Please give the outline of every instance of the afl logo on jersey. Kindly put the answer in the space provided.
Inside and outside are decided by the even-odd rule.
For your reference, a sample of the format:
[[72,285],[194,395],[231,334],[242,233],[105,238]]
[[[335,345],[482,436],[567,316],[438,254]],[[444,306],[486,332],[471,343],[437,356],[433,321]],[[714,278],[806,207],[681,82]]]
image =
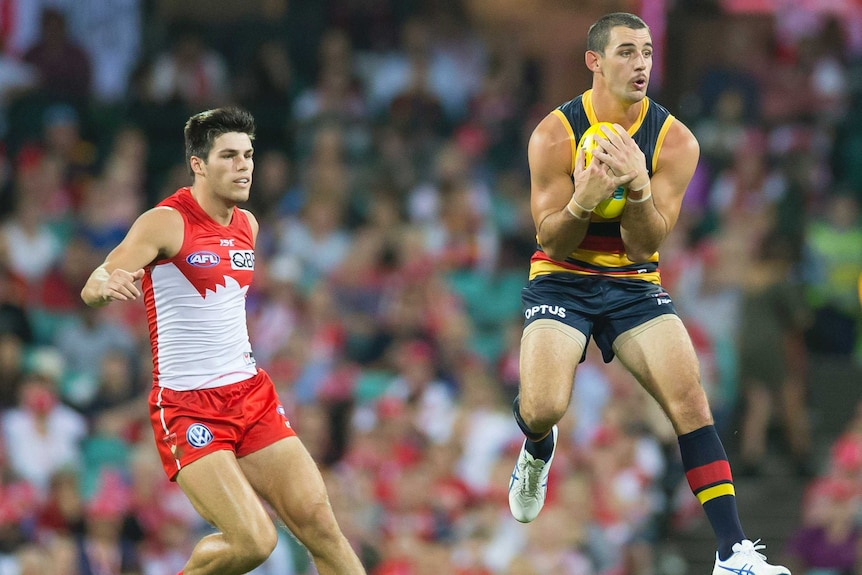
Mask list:
[[220,261],[220,257],[215,253],[208,251],[199,251],[191,254],[186,258],[186,262],[190,265],[203,268],[208,268],[216,266]]
[[187,442],[193,447],[197,448],[201,448],[211,443],[214,437],[211,431],[204,425],[196,422],[189,427],[186,433]]

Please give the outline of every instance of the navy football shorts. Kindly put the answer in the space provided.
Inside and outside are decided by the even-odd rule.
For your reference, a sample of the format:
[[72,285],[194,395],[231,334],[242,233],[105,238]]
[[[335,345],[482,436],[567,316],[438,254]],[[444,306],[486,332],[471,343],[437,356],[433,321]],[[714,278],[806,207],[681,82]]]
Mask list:
[[522,291],[521,297],[526,326],[539,319],[551,319],[572,327],[584,334],[588,345],[591,337],[595,339],[606,363],[614,358],[613,343],[619,335],[659,316],[676,313],[671,297],[660,285],[638,280],[625,280],[603,277],[568,274],[548,274],[534,278]]

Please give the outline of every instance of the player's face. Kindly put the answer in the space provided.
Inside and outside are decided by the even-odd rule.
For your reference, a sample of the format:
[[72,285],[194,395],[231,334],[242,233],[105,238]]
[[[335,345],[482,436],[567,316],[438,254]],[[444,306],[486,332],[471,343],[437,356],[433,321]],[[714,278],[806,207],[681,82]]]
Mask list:
[[620,99],[632,102],[638,102],[645,97],[652,65],[653,48],[649,31],[645,28],[636,30],[622,26],[611,28],[608,44],[601,59],[601,67],[605,82],[610,91]]
[[248,135],[244,133],[233,132],[219,135],[215,140],[208,156],[205,166],[207,182],[214,195],[231,203],[241,203],[248,199],[251,185],[254,166],[252,142]]

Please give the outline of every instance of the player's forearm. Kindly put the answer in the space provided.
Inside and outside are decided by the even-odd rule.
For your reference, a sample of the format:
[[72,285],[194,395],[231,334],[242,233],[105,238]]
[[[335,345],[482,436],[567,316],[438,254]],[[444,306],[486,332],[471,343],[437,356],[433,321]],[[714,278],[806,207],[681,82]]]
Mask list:
[[661,243],[668,233],[667,222],[655,206],[649,187],[647,187],[639,198],[627,200],[621,221],[621,234],[627,257],[634,262],[644,262],[649,260],[658,250]]
[[92,272],[81,292],[82,299],[89,307],[101,307],[109,303],[110,299],[101,296],[103,286],[109,277],[109,274],[102,265]]
[[590,219],[590,212],[575,207],[571,208],[565,207],[560,212],[552,213],[541,222],[537,235],[539,243],[547,256],[555,261],[564,261],[582,242],[586,234]]

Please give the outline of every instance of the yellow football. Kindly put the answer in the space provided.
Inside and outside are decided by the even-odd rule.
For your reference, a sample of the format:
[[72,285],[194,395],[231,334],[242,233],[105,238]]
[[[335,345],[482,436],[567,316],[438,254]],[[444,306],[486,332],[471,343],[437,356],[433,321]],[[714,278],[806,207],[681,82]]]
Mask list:
[[[614,191],[613,195],[600,203],[593,211],[597,215],[604,219],[615,219],[621,216],[626,200],[626,191],[624,187],[619,187]],[[610,122],[598,122],[590,126],[582,135],[577,146],[582,149],[584,153],[586,166],[592,159],[592,151],[597,147],[596,138],[605,138],[604,132],[600,128],[605,125],[616,134],[616,130]]]

